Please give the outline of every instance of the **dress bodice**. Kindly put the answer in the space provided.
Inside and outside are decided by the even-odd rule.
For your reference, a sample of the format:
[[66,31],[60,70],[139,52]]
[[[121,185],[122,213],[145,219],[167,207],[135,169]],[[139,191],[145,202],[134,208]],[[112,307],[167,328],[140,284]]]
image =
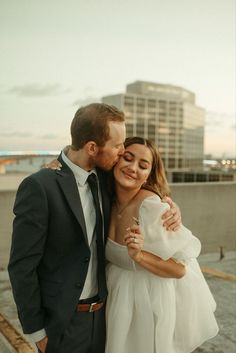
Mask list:
[[105,253],[106,255],[106,259],[111,263],[123,269],[130,270],[132,270],[131,271],[136,269],[135,264],[135,262],[130,258],[128,254],[127,247],[120,244],[116,242],[109,238],[108,237],[107,241]]

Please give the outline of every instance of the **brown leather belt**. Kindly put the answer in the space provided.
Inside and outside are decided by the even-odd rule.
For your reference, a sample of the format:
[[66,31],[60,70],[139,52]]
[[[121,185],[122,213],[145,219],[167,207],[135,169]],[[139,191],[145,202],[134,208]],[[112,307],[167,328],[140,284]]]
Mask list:
[[98,310],[101,309],[104,303],[99,303],[95,302],[97,303],[85,304],[78,304],[76,309],[78,313],[79,312],[93,312]]

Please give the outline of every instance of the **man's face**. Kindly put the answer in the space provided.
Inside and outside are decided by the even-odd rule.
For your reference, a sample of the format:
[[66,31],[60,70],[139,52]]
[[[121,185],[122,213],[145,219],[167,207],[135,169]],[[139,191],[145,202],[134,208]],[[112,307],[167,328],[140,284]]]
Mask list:
[[106,171],[111,170],[114,165],[118,162],[119,158],[124,152],[124,142],[126,135],[125,123],[123,122],[115,122],[111,121],[109,123],[110,135],[110,139],[106,142],[105,146],[101,147],[98,148],[98,152],[96,156],[94,161],[96,165],[97,166]]

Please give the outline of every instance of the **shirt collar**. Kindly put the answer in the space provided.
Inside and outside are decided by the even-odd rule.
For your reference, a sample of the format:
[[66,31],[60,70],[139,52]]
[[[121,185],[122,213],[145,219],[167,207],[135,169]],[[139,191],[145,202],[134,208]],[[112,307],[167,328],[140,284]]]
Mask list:
[[72,162],[66,155],[64,152],[63,150],[61,155],[62,157],[62,159],[72,171],[78,184],[82,186],[86,183],[88,176],[93,173],[97,176],[96,170],[94,169],[90,171],[89,172],[80,167]]

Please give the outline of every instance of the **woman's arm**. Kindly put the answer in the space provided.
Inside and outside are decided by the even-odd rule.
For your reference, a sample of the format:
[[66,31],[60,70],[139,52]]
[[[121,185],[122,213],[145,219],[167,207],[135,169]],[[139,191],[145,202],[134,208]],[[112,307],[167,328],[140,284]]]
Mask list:
[[168,278],[182,278],[185,274],[185,267],[182,263],[178,263],[172,259],[164,260],[157,256],[147,251],[143,250],[144,239],[142,235],[138,226],[135,225],[128,229],[128,232],[124,238],[124,241],[127,247],[129,256],[140,266],[141,266],[150,272],[161,277]]
[[172,259],[164,260],[163,260],[159,257],[153,254],[146,251],[142,250],[139,255],[138,257],[132,259],[136,262],[141,266],[150,272],[151,272],[161,277],[170,278],[181,278],[185,275],[186,269],[185,271],[185,267],[182,263],[178,263]]

